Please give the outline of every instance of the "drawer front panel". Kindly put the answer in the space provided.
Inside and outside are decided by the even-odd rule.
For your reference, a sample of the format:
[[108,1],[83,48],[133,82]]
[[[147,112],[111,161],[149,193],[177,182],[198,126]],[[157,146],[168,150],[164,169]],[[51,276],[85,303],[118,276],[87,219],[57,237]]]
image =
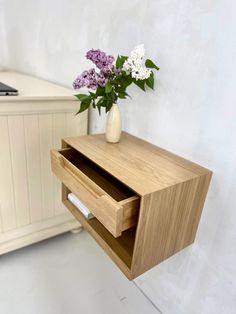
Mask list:
[[94,215],[111,233],[115,237],[120,236],[122,232],[123,218],[123,206],[116,201],[81,171],[68,160],[59,152],[55,150],[51,150],[51,154],[52,170],[61,181],[89,208]]

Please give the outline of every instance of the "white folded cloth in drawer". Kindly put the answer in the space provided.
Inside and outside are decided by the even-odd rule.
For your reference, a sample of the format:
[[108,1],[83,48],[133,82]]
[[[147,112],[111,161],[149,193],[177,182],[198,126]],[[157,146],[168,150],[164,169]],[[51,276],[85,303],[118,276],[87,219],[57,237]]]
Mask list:
[[94,217],[92,213],[90,211],[79,199],[79,198],[75,197],[77,196],[72,193],[69,193],[68,195],[68,199],[80,212],[84,215],[86,219],[90,219]]

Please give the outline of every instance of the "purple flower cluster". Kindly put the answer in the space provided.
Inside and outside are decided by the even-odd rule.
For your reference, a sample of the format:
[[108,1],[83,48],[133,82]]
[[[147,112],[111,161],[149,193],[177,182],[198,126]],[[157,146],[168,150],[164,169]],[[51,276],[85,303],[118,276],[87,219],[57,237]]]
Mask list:
[[98,87],[104,87],[106,84],[110,76],[114,73],[115,69],[114,64],[113,66],[114,58],[114,57],[110,55],[106,55],[106,53],[102,51],[98,50],[94,50],[92,49],[86,53],[86,58],[92,61],[97,67],[100,70],[98,74],[94,68],[90,69],[89,71],[85,71],[80,75],[76,78],[73,84],[74,89],[78,89],[82,87],[86,87],[94,90]]
[[77,77],[73,83],[73,85],[74,89],[78,89],[82,87],[86,87],[94,90],[98,88],[99,86],[103,87],[105,86],[107,82],[107,78],[101,73],[100,74],[96,73],[95,69],[93,68],[88,71],[84,71],[82,74]]
[[87,59],[92,61],[97,67],[105,76],[108,75],[108,76],[112,73],[114,66],[113,67],[114,57],[111,55],[106,55],[106,53],[102,51],[93,49],[89,51],[88,51],[86,55],[86,57]]

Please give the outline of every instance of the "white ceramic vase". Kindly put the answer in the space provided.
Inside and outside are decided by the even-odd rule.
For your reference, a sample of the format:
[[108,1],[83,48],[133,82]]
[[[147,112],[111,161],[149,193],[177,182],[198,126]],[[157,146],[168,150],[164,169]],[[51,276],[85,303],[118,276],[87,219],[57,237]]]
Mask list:
[[110,143],[118,143],[120,139],[121,135],[121,115],[120,110],[117,104],[113,103],[112,107],[108,113],[106,124],[106,141]]

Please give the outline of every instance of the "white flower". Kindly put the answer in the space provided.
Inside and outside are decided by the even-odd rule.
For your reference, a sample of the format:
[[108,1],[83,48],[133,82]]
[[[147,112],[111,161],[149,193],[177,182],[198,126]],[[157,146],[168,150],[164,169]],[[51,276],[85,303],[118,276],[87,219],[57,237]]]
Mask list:
[[137,46],[131,51],[130,58],[134,63],[142,65],[141,64],[144,57],[145,53],[144,45],[142,44]]
[[133,70],[131,74],[131,76],[137,80],[144,80],[148,78],[151,74],[151,70],[143,67],[138,67],[140,68],[136,68],[136,70]]
[[143,64],[143,60],[145,53],[144,45],[137,45],[131,52],[130,57],[125,61],[123,65],[123,69],[128,75],[131,74],[132,78],[134,78],[137,80],[143,80],[149,78],[151,71],[152,70],[148,69],[141,64]]
[[123,70],[127,73],[125,74],[130,74],[132,70],[132,62],[129,58],[124,62],[123,66]]

